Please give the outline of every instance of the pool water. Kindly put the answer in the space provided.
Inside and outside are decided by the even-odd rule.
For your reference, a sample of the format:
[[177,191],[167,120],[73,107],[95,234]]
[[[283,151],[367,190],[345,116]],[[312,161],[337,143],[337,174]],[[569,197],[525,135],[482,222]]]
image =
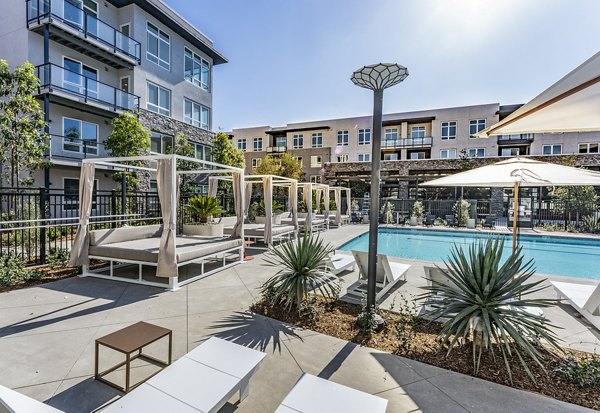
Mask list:
[[[523,247],[523,252],[526,261],[533,258],[537,273],[600,280],[600,240],[520,235],[518,244]],[[452,245],[467,246],[478,240],[485,240],[489,235],[469,232],[405,229],[379,229],[378,242],[378,253],[400,258],[405,258],[442,263],[448,259]],[[368,252],[368,232],[344,244],[340,249],[348,251],[355,250]],[[501,235],[505,238],[504,251],[504,257],[508,256],[511,252],[512,245],[511,236]]]

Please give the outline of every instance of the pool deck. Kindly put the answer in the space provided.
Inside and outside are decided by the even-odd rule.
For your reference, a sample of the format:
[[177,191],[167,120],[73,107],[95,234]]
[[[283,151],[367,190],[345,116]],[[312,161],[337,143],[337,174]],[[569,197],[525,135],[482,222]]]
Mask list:
[[[94,411],[122,394],[93,379],[94,339],[138,321],[146,321],[174,330],[174,359],[180,357],[212,335],[267,352],[267,357],[251,384],[250,396],[240,404],[235,398],[220,411],[243,413],[273,412],[303,371],[386,398],[389,402],[388,412],[585,412],[592,411],[535,394],[513,389],[406,359],[307,330],[297,329],[268,318],[249,313],[247,309],[258,297],[257,288],[276,270],[265,266],[261,253],[254,260],[225,270],[171,293],[155,288],[89,278],[72,278],[12,292],[0,294],[0,383],[70,413]],[[600,335],[573,313],[567,305],[547,310],[548,317],[564,329],[557,331],[567,346],[589,351],[600,349]],[[399,285],[385,300],[384,306],[389,306],[394,296],[402,292],[416,294],[423,291],[423,263],[412,261],[406,282]],[[350,225],[323,233],[323,239],[338,246],[369,229],[366,225]],[[154,367],[136,359],[133,380],[153,371]],[[164,343],[157,343],[148,353],[161,357],[165,350]],[[357,273],[348,273],[343,276],[345,284],[351,284],[357,277]],[[109,364],[117,360],[113,354],[102,354],[103,363]],[[121,370],[113,374],[116,380],[123,380]]]

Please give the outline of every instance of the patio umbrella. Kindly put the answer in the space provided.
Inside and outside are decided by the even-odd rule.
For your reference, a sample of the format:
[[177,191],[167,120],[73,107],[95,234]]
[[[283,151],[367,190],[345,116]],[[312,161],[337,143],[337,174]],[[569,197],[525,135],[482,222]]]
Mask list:
[[516,243],[518,207],[518,196],[520,187],[560,186],[576,186],[587,185],[600,186],[600,172],[543,162],[521,157],[516,157],[489,165],[437,179],[422,184],[422,186],[439,187],[514,187],[513,224],[513,253],[516,248]]
[[600,51],[529,102],[501,121],[479,132],[476,136],[487,137],[494,135],[504,135],[534,133],[600,131],[600,67]]

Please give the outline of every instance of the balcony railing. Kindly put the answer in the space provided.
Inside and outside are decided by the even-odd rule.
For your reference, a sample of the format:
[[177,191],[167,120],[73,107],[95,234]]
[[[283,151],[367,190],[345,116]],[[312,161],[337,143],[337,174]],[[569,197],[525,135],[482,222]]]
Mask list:
[[108,110],[135,110],[139,109],[139,97],[109,85],[53,64],[44,64],[36,67],[36,74],[41,81],[40,89],[56,89],[83,99],[87,102],[94,102],[106,106]]
[[499,135],[497,139],[497,144],[501,145],[522,144],[528,144],[534,141],[534,134],[516,134],[514,135]]
[[104,156],[105,154],[104,144],[92,139],[84,139],[78,138],[79,134],[74,134],[71,136],[64,136],[52,134],[49,137],[49,151],[47,155],[51,158],[80,159],[84,159],[94,157]]
[[397,139],[393,140],[389,139],[382,139],[382,148],[426,148],[432,146],[432,137],[424,137],[422,138],[413,138]]
[[283,153],[287,151],[287,146],[272,146],[266,148],[267,153]]
[[85,38],[91,38],[112,49],[114,53],[119,53],[136,60],[139,64],[141,60],[141,44],[138,42],[81,8],[77,2],[70,0],[27,0],[27,20],[28,26],[35,23],[39,24],[46,19],[55,20],[77,31]]

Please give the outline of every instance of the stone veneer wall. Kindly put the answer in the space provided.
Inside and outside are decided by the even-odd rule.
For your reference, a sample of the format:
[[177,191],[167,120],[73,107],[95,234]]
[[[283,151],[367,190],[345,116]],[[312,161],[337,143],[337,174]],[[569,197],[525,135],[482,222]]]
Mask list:
[[142,124],[153,131],[169,135],[174,136],[178,133],[182,133],[189,141],[206,145],[210,145],[215,135],[213,132],[197,127],[188,124],[178,120],[152,112],[148,111],[144,109],[140,109],[139,117]]

